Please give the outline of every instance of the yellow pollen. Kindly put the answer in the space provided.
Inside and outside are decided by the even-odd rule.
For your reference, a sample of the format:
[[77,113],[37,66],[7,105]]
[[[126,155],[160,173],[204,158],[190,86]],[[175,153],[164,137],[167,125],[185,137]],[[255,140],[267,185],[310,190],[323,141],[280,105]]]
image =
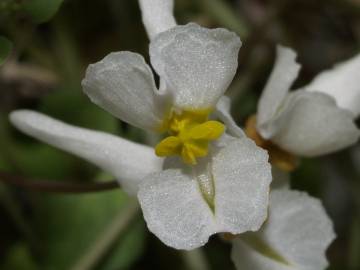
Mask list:
[[191,165],[195,165],[197,163],[196,159],[199,157],[205,157],[208,153],[209,142],[217,139],[221,136],[225,129],[224,125],[218,121],[208,120],[208,116],[211,110],[195,110],[193,111],[184,111],[180,114],[172,113],[170,118],[164,124],[164,129],[168,131],[169,136],[162,140],[155,148],[155,154],[162,157],[178,155],[181,156],[184,162]]
[[245,132],[248,137],[254,140],[257,145],[262,148],[268,151],[269,155],[269,159],[270,163],[274,165],[284,171],[288,171],[289,172],[294,170],[298,166],[298,161],[297,157],[286,151],[282,149],[270,141],[265,139],[261,137],[256,128],[256,115],[252,115],[247,119],[245,126]]

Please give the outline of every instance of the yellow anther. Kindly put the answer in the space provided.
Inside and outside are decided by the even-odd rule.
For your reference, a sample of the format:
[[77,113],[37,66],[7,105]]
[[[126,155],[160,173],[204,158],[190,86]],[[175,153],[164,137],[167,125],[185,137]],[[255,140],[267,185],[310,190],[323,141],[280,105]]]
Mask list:
[[155,151],[156,155],[161,156],[167,156],[180,154],[181,150],[181,142],[179,138],[174,136],[169,136],[163,140],[156,146]]
[[217,121],[208,121],[204,123],[196,126],[192,128],[189,132],[189,136],[195,139],[214,140],[219,138],[224,131],[224,125],[221,123]]
[[161,141],[155,148],[155,153],[159,156],[167,156],[180,155],[185,163],[193,165],[197,163],[196,158],[206,156],[208,152],[209,141],[216,140],[221,136],[225,129],[224,125],[217,121],[208,121],[209,110],[205,110],[201,111],[185,111],[180,114],[173,113],[170,118],[166,122],[166,128],[170,136]]

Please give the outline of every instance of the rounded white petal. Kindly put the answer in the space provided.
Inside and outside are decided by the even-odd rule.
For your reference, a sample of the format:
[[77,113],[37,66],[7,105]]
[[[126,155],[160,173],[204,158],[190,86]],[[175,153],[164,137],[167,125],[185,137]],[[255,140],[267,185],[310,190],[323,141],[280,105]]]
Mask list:
[[332,224],[321,203],[318,199],[313,198],[302,192],[286,190],[276,190],[270,193],[270,199],[269,218],[263,227],[259,232],[252,234],[255,236],[281,256],[288,264],[283,263],[267,256],[254,249],[239,237],[234,242],[232,254],[232,258],[238,269],[245,270],[255,269],[260,270],[276,270],[281,269],[286,270],[290,269],[317,270],[325,269],[328,265],[325,254],[326,250],[335,237]]
[[[271,179],[270,166],[267,161],[268,157],[266,152],[258,147],[248,138],[235,139],[225,147],[217,150],[205,159],[196,167],[190,167],[180,163],[173,158],[166,162],[165,166],[170,169],[149,176],[147,180],[141,183],[138,197],[149,229],[166,244],[172,247],[180,249],[192,249],[204,245],[212,234],[219,232],[241,233],[250,230],[258,230],[266,218],[267,213],[269,186]],[[213,183],[215,196],[213,209],[208,205],[202,192],[209,187]]]
[[289,95],[288,99],[284,102],[283,109],[279,114],[277,132],[271,140],[287,151],[302,156],[312,157],[329,153],[345,148],[353,144],[359,139],[360,131],[354,123],[352,114],[346,110],[337,107],[334,99],[328,95],[318,92],[296,91]]
[[226,126],[226,131],[231,135],[240,138],[245,136],[244,132],[243,131],[236,123],[231,115],[231,102],[230,98],[226,96],[222,96],[216,105],[216,109],[214,113],[216,117],[218,117]]
[[327,94],[333,97],[336,101],[338,106],[345,109],[351,111],[357,118],[360,114],[360,53],[358,55],[346,61],[336,65],[333,69],[325,71],[316,76],[312,82],[304,88],[308,91],[319,91]]
[[148,228],[152,232],[167,245],[177,249],[184,249],[188,250],[196,248],[205,244],[208,240],[209,236],[216,232],[214,218],[209,207],[202,196],[196,179],[191,177],[187,174],[184,174],[181,169],[169,169],[160,173],[156,173],[148,177],[140,186],[138,197]]
[[263,223],[267,216],[269,186],[272,178],[271,173],[271,167],[268,161],[268,155],[266,151],[256,146],[254,142],[245,137],[240,139],[236,140],[220,150],[213,158],[213,163],[212,174],[214,179],[215,189],[215,213],[218,231],[238,234],[247,231],[257,231]]
[[269,221],[265,225],[262,232],[266,239],[268,244],[276,250],[288,261],[294,265],[302,266],[305,269],[313,270],[324,269],[328,265],[325,254],[327,248],[335,237],[332,222],[329,218],[320,200],[311,197],[307,194],[303,192],[284,190],[279,190],[271,192],[270,199]]
[[172,0],[139,0],[139,3],[142,14],[142,19],[146,29],[148,35],[150,39],[153,39],[156,35],[173,27],[177,24],[176,23],[173,13],[174,1]]
[[15,111],[10,114],[10,120],[14,126],[23,132],[46,143],[81,157],[114,175],[125,190],[131,194],[136,194],[139,184],[145,176],[161,169],[162,164],[162,160],[156,156],[152,148],[142,145],[105,133],[72,126],[51,118],[47,116],[33,111],[23,110]]
[[[240,239],[233,240],[233,245],[231,253],[231,258],[235,265],[237,270],[301,270],[285,264],[283,264],[266,256],[263,255],[255,250]],[[321,269],[316,269],[319,270]]]
[[301,66],[296,61],[296,53],[291,49],[281,46],[277,46],[276,62],[275,62],[273,70],[263,91],[258,104],[257,125],[259,131],[263,137],[267,139],[271,137],[274,132],[276,132],[276,126],[273,125],[271,120],[275,117],[285,98],[289,91],[291,86],[297,77]]
[[162,104],[162,99],[156,88],[152,72],[150,68],[145,62],[141,55],[130,52],[116,52],[108,55],[102,60],[94,64],[89,65],[84,79],[82,82],[83,90],[94,103],[106,110],[125,122],[144,129],[155,129],[161,125],[164,112],[167,108]]
[[208,29],[192,23],[184,26],[177,26],[156,36],[152,41],[150,45],[150,52],[151,62],[161,79],[165,81],[168,90],[173,93],[175,106],[187,109],[203,109],[214,107],[219,99],[226,90],[236,72],[238,52],[241,44],[239,37],[234,33],[224,29]]

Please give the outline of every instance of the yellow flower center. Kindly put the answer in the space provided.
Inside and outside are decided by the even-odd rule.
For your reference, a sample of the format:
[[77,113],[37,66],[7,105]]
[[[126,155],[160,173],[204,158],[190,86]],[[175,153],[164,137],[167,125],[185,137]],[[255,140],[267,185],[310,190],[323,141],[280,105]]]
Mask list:
[[288,171],[289,172],[294,170],[298,166],[298,161],[297,157],[286,151],[282,149],[270,141],[263,138],[261,136],[257,131],[256,126],[256,116],[252,115],[247,119],[245,126],[245,132],[248,137],[254,140],[257,145],[262,148],[268,151],[269,155],[269,160],[272,165],[274,165],[284,171]]
[[155,148],[155,154],[161,157],[178,155],[182,157],[183,161],[188,164],[193,165],[197,163],[196,158],[206,156],[208,153],[209,142],[217,139],[221,136],[225,129],[224,125],[218,121],[208,120],[210,110],[195,110],[191,111],[184,111],[179,114],[174,111],[171,115],[165,122],[164,126],[167,131],[169,136],[162,140]]

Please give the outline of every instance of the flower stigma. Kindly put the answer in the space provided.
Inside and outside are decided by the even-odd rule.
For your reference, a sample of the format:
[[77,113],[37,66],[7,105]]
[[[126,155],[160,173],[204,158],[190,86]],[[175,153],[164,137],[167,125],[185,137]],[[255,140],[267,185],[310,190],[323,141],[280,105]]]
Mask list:
[[164,129],[170,135],[155,146],[155,154],[161,157],[179,155],[186,164],[193,165],[197,164],[197,157],[205,157],[208,153],[209,142],[218,139],[223,134],[225,127],[222,123],[212,120],[208,120],[210,110],[185,110],[180,113],[174,112],[171,113],[169,118],[164,122]]

